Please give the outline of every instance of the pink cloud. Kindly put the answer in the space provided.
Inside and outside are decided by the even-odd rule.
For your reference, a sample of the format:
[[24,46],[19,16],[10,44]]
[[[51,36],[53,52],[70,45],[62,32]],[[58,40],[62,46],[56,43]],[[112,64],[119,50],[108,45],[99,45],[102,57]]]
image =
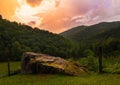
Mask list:
[[[41,28],[54,32],[58,33],[68,29],[75,26],[82,25],[89,25],[104,21],[120,21],[120,0],[43,0],[43,2],[46,1],[46,3],[49,3],[47,8],[45,10],[45,7],[43,3],[42,6],[43,6],[42,8],[40,4],[38,7],[33,7],[33,13],[35,14],[29,15],[29,16],[33,17],[29,20],[33,19],[32,21],[34,21],[38,24],[34,26]],[[42,10],[44,12],[41,12],[41,8]],[[32,22],[31,21],[27,21],[30,22]],[[28,0],[30,1],[32,0]],[[39,0],[35,0],[37,1]],[[24,19],[23,20],[24,22]]]

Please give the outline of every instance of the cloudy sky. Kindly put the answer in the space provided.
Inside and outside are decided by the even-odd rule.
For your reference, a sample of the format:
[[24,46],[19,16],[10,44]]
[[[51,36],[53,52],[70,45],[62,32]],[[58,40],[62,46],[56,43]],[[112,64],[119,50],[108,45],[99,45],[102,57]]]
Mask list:
[[66,30],[76,26],[85,25],[90,25],[95,24],[100,22],[111,21],[120,21],[120,0],[0,0],[0,13],[3,17],[12,21],[16,21],[19,22],[24,23],[33,27],[39,27],[37,28],[48,30],[55,33],[59,33]]

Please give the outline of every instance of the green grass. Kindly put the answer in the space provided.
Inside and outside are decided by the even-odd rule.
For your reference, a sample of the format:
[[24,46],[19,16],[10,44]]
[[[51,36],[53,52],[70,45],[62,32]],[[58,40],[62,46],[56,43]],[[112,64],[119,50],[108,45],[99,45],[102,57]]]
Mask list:
[[[7,65],[8,65],[6,61],[6,63],[4,62],[5,63],[0,63],[0,77],[3,77],[8,75],[8,74],[7,71],[8,73]],[[15,71],[20,70],[20,62],[12,62],[10,63],[11,73]]]
[[[49,74],[45,74],[31,75],[27,75],[19,74],[8,77],[1,77],[0,80],[0,85],[119,85],[120,83],[120,75],[118,74],[99,74],[90,72],[88,73],[80,75],[82,76],[77,77],[64,75],[60,75],[54,74],[55,75]],[[3,76],[7,74],[7,64],[5,63],[0,63],[0,76]],[[20,63],[18,62],[12,62],[11,65],[11,70],[14,71],[20,69]]]
[[95,74],[91,74],[83,75],[79,77],[75,77],[62,75],[24,75],[18,74],[20,75],[17,75],[9,77],[5,77],[0,79],[0,85],[119,85],[120,83],[120,75],[112,74],[101,74],[103,75]]

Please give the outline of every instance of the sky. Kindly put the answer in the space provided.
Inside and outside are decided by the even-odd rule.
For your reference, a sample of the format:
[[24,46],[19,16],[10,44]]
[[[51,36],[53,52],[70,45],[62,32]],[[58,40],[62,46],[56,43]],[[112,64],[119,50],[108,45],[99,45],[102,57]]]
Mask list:
[[120,0],[0,0],[0,14],[5,18],[11,21],[14,21],[22,23],[29,25],[33,27],[38,27],[38,28],[50,31],[54,33],[59,33],[74,27],[82,25],[91,25],[102,22],[120,21]]

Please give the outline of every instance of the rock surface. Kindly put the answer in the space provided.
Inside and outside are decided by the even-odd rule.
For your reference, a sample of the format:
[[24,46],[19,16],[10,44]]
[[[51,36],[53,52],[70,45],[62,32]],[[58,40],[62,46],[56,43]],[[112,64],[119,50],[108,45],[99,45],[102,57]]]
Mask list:
[[77,64],[70,62],[59,57],[56,57],[43,54],[35,53],[31,52],[27,52],[23,54],[22,59],[22,63],[21,67],[22,69],[22,73],[61,73],[66,74],[79,76],[81,74],[85,72],[85,68]]

